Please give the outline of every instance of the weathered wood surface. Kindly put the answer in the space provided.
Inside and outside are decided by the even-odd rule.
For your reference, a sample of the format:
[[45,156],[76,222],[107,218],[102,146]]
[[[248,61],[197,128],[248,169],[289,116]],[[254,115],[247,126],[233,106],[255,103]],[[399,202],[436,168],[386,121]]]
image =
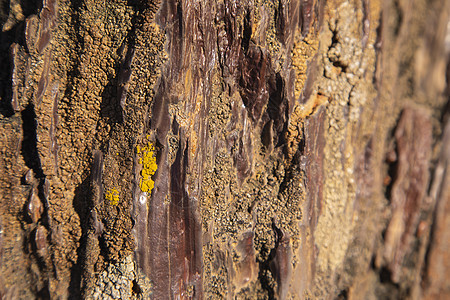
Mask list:
[[0,47],[0,263],[0,294],[2,299],[186,299],[233,298],[268,299],[445,299],[449,297],[450,183],[448,168],[450,159],[449,99],[450,95],[450,3],[444,0],[324,1],[320,0],[266,1],[90,1],[14,1],[0,1],[1,42]]

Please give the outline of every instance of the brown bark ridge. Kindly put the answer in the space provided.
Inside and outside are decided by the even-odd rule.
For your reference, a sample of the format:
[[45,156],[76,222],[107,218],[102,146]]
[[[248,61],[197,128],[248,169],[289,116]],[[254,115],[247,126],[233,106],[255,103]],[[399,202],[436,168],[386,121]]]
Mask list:
[[0,78],[0,299],[448,299],[450,295],[450,188],[450,2],[443,0],[372,0],[334,1],[312,0],[128,1],[58,0],[32,1],[0,1]]

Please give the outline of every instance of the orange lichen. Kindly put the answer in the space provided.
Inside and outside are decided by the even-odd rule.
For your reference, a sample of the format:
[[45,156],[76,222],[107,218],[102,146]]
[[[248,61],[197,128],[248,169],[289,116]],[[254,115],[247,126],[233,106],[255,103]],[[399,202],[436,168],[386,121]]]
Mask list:
[[317,93],[313,94],[305,104],[297,105],[292,113],[287,132],[286,133],[287,146],[289,161],[293,156],[296,151],[297,151],[297,147],[302,137],[302,133],[301,135],[304,120],[316,112],[320,106],[327,104],[331,100],[327,96]]

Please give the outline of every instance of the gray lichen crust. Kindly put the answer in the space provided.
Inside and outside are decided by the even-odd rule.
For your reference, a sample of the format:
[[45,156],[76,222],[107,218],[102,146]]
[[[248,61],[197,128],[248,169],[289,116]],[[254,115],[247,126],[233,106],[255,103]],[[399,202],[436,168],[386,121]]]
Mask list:
[[110,263],[98,276],[94,286],[91,290],[86,293],[86,299],[148,299],[151,292],[151,284],[148,278],[143,273],[136,269],[132,256],[129,256],[122,261],[117,263]]

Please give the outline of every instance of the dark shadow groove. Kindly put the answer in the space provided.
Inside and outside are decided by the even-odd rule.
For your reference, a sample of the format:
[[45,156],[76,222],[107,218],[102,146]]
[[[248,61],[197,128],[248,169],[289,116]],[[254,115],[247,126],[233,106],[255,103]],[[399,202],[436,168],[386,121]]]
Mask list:
[[37,127],[36,116],[33,103],[29,103],[26,107],[21,113],[22,119],[23,137],[21,149],[21,153],[24,159],[25,164],[28,168],[32,169],[37,179],[45,177],[44,173],[41,166],[41,162],[39,156],[37,148]]
[[25,17],[27,17],[33,14],[38,14],[38,12],[42,9],[43,3],[43,1],[39,0],[21,0],[20,3],[21,8],[23,13]]
[[90,176],[85,175],[85,178],[79,186],[75,190],[75,195],[73,200],[73,204],[75,211],[79,217],[82,232],[80,240],[80,244],[77,250],[77,254],[78,258],[76,263],[72,266],[71,271],[69,289],[69,299],[81,299],[81,284],[84,264],[87,253],[86,252],[87,237],[89,226],[89,213],[91,206],[92,208],[90,181]]

